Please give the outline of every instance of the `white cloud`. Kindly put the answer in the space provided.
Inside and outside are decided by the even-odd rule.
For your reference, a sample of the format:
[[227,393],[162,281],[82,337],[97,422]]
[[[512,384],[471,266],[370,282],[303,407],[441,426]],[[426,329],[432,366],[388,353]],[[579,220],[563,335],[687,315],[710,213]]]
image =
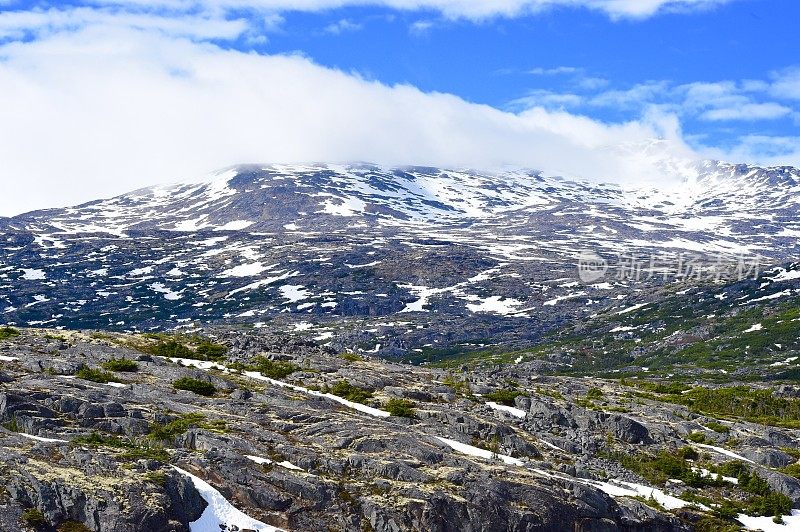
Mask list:
[[700,118],[704,120],[715,121],[724,121],[737,120],[750,121],[781,118],[792,113],[792,109],[788,107],[775,103],[747,103],[733,107],[722,107],[709,110],[701,114]]
[[793,67],[773,74],[773,82],[770,88],[770,93],[777,97],[800,100],[800,67]]
[[190,12],[198,9],[223,10],[247,8],[269,11],[321,11],[339,7],[372,5],[411,11],[430,10],[439,12],[447,18],[463,18],[477,20],[493,17],[515,17],[558,7],[585,8],[602,12],[613,18],[646,18],[661,12],[670,12],[712,8],[736,0],[92,0],[95,4],[102,5],[131,6],[139,8],[150,8],[183,9]]
[[40,207],[70,204],[122,192],[148,184],[192,178],[219,167],[244,162],[268,162],[369,160],[389,164],[421,164],[491,168],[501,165],[519,165],[578,176],[619,180],[664,179],[653,161],[632,160],[612,148],[661,136],[671,141],[661,145],[668,155],[692,156],[682,142],[673,116],[652,116],[640,121],[610,125],[579,116],[535,108],[516,114],[467,102],[453,95],[422,92],[408,85],[389,86],[316,65],[305,57],[246,53],[150,31],[93,25],[76,32],[54,33],[35,41],[10,43],[0,46],[0,178],[7,185],[0,200],[0,213],[9,214]]
[[800,167],[800,137],[760,135],[748,135],[743,137],[733,146],[726,148],[707,147],[702,150],[707,157],[737,161],[751,161],[768,166],[783,166],[787,165]]
[[534,75],[546,76],[568,74],[575,74],[580,72],[583,70],[578,68],[569,66],[557,66],[559,67],[547,68],[538,67],[528,70],[527,73]]
[[325,27],[325,32],[330,34],[337,35],[347,32],[359,31],[363,28],[362,24],[353,22],[348,19],[340,19],[339,21],[332,23]]
[[80,7],[75,8],[0,12],[0,39],[5,38],[21,39],[29,34],[40,36],[60,31],[79,28],[89,25],[100,25],[112,27],[156,30],[172,36],[182,36],[200,39],[234,39],[247,31],[251,26],[251,22],[240,18],[230,20],[210,15],[188,15],[173,17],[144,13],[136,13],[111,9],[97,9]]

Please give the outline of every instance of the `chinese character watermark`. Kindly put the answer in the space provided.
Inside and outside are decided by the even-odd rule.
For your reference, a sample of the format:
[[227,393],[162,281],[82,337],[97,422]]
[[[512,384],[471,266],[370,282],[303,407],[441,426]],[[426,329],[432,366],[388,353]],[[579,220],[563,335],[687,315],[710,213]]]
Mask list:
[[592,251],[581,251],[578,257],[577,266],[579,280],[587,284],[594,283],[601,280],[621,282],[659,280],[665,282],[670,280],[681,281],[709,282],[738,281],[758,278],[763,258],[759,255],[731,255],[721,254],[711,258],[697,254],[683,253],[669,254],[664,252],[646,256],[618,253],[607,259]]

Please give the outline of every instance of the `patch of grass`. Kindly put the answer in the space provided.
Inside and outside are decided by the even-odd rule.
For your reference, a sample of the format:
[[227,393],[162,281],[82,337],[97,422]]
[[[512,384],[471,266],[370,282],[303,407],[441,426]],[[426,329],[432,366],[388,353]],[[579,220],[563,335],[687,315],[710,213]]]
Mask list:
[[228,348],[222,344],[216,343],[206,338],[197,336],[170,335],[163,333],[146,333],[141,336],[157,342],[149,343],[137,342],[131,345],[139,350],[151,354],[171,358],[179,358],[208,361],[219,361],[227,354]]
[[12,432],[20,432],[20,428],[16,416],[14,415],[7,421],[2,424],[3,427]]
[[705,515],[696,522],[694,524],[694,528],[695,532],[738,532],[742,529],[738,524],[715,516]]
[[301,368],[294,363],[282,361],[274,361],[260,356],[254,358],[248,368],[249,370],[259,372],[264,376],[274,379],[282,379],[295,372],[300,370]]
[[502,390],[498,390],[484,395],[483,397],[490,401],[509,406],[514,406],[516,398],[520,396],[526,396],[527,394],[518,390],[510,389],[504,389]]
[[228,350],[225,345],[219,344],[206,339],[200,339],[196,344],[195,352],[199,355],[211,360],[218,360],[222,358],[226,355]]
[[98,432],[93,432],[88,435],[75,437],[70,441],[70,445],[77,446],[85,446],[95,448],[101,447],[114,450],[119,451],[118,458],[125,461],[129,460],[148,459],[154,460],[165,463],[169,461],[169,455],[164,448],[145,441],[134,441],[116,436],[112,435],[104,435]]
[[142,475],[142,480],[148,483],[160,486],[165,486],[167,481],[166,474],[161,471],[151,471],[153,472],[148,472]]
[[208,421],[204,415],[199,413],[189,413],[181,416],[176,419],[165,424],[154,423],[149,426],[148,438],[157,441],[167,442],[184,433],[191,428],[201,428],[218,432],[223,432],[226,426],[225,422],[221,420]]
[[456,377],[449,373],[443,380],[444,385],[453,389],[455,393],[461,395],[468,396],[472,395],[471,388],[469,384],[466,380],[456,378]]
[[738,487],[742,490],[753,495],[745,504],[742,511],[750,515],[761,516],[771,516],[789,514],[792,507],[792,501],[786,496],[771,489],[767,481],[748,469],[746,465],[740,461],[731,461],[712,468],[712,471],[725,476],[735,477],[738,481]]
[[617,453],[607,455],[616,460],[626,468],[638,474],[654,484],[663,486],[668,479],[678,479],[688,486],[698,488],[709,486],[723,486],[725,482],[712,476],[704,476],[699,472],[694,472],[686,460],[667,451],[661,451],[658,455]]
[[353,362],[363,361],[363,358],[357,354],[348,352],[347,352],[340,354],[340,358],[341,358],[348,361]]
[[714,421],[703,424],[707,427],[718,433],[728,433],[730,430],[730,426]]
[[114,358],[101,364],[103,368],[110,371],[123,372],[134,372],[138,371],[138,364],[134,361],[129,359],[121,358]]
[[20,334],[19,330],[13,327],[8,326],[0,327],[0,340],[5,340],[10,338],[19,336]]
[[795,463],[779,469],[783,473],[790,476],[800,479],[800,463]]
[[36,527],[43,526],[47,525],[48,523],[43,513],[39,509],[35,508],[28,508],[22,512],[21,518],[23,522],[30,526]]
[[701,432],[696,431],[687,435],[687,439],[692,442],[697,443],[704,443],[706,442],[706,438],[705,434]]
[[388,401],[385,408],[392,416],[410,418],[415,418],[415,403],[404,399],[393,398]]
[[676,451],[676,455],[681,458],[685,460],[697,460],[699,457],[699,453],[693,448],[689,446],[684,446]]
[[333,386],[324,391],[343,398],[350,401],[364,404],[373,397],[372,391],[367,389],[361,388],[352,384],[345,380],[340,380]]
[[91,530],[83,524],[75,521],[66,521],[56,527],[56,532],[91,532]]
[[586,395],[586,399],[589,400],[598,400],[602,399],[604,395],[602,391],[598,388],[591,388],[587,391]]
[[86,367],[84,366],[75,373],[75,377],[86,380],[98,383],[106,384],[110,382],[123,382],[112,373],[99,369]]
[[213,396],[216,392],[216,387],[210,382],[190,377],[181,377],[173,382],[173,387],[176,389],[189,391],[202,396]]
[[564,396],[560,391],[556,390],[551,390],[537,386],[536,391],[537,394],[550,397],[554,399],[561,400],[565,400]]

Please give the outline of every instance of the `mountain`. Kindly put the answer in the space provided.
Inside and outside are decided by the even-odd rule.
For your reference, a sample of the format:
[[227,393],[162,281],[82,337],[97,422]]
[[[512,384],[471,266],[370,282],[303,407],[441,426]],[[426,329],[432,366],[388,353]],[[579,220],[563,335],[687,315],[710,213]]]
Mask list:
[[[793,168],[765,168],[705,161],[684,172],[683,180],[657,189],[582,182],[520,170],[492,173],[419,167],[385,168],[374,165],[245,165],[220,171],[203,182],[155,187],[74,207],[33,212],[0,221],[0,319],[9,325],[146,330],[226,323],[279,325],[340,348],[347,347],[408,359],[436,357],[454,348],[469,349],[497,345],[524,346],[562,323],[634,304],[682,272],[677,267],[693,260],[708,265],[760,261],[759,268],[787,262],[798,253],[800,171]],[[606,274],[582,283],[576,265],[587,252],[608,262]],[[624,271],[633,257],[641,264],[659,262],[675,271],[636,280]]]
[[219,172],[203,182],[151,188],[74,207],[33,212],[0,221],[0,416],[0,530],[67,532],[340,530],[347,531],[682,531],[791,530],[800,526],[800,268],[797,259],[799,170],[705,162],[680,169],[681,180],[658,188],[589,183],[517,170],[495,173],[427,168],[383,168],[373,165],[240,166]]

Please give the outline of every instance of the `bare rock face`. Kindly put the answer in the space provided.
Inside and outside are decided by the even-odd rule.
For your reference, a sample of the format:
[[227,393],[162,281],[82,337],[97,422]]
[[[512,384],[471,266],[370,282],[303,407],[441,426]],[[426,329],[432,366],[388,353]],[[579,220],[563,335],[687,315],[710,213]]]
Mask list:
[[[213,360],[171,359],[147,353],[168,340],[199,342],[198,338],[21,330],[19,335],[3,340],[5,383],[0,384],[0,477],[5,488],[0,497],[0,526],[10,530],[34,530],[77,522],[94,532],[185,531],[204,513],[219,517],[228,530],[253,529],[376,531],[690,531],[699,518],[713,518],[677,495],[748,497],[730,483],[698,488],[671,481],[656,481],[643,469],[628,469],[622,456],[653,458],[695,446],[694,462],[683,461],[685,467],[713,468],[730,458],[686,439],[707,421],[676,414],[676,406],[641,396],[632,402],[630,389],[618,381],[542,377],[520,365],[455,372],[340,355],[301,341],[272,360],[241,346],[273,346],[246,339],[248,333],[230,331],[216,337],[229,351]],[[797,445],[797,431],[742,422],[731,429],[745,455],[760,463],[745,466],[800,507],[799,482],[773,469],[790,455],[785,449]],[[121,359],[136,361],[135,371],[98,373],[103,363]],[[492,394],[512,386],[516,394],[495,403],[476,393]],[[59,367],[82,369],[73,375],[50,370],[56,357]],[[60,346],[48,360],[38,353],[57,341]],[[199,388],[184,389],[176,383],[188,380]],[[185,471],[211,486],[199,486]],[[598,399],[586,400],[589,388]]]

